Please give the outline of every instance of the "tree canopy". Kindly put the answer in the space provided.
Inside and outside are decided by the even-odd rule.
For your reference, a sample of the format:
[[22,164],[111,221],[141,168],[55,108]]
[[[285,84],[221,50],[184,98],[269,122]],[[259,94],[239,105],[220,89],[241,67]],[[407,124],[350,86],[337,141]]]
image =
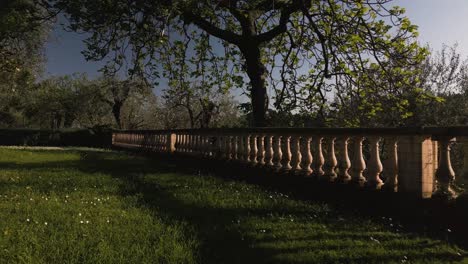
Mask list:
[[[335,0],[321,1],[299,0],[209,0],[195,1],[191,0],[155,1],[120,0],[48,0],[50,7],[63,11],[70,20],[70,29],[90,33],[87,43],[86,58],[94,60],[108,59],[107,71],[116,71],[127,65],[129,75],[139,74],[155,80],[174,69],[173,64],[164,59],[168,50],[179,50],[184,48],[188,51],[171,54],[184,62],[193,80],[211,76],[214,68],[221,77],[216,76],[215,86],[234,87],[245,90],[250,100],[254,126],[265,126],[267,109],[273,107],[279,111],[293,111],[306,110],[323,111],[330,94],[337,93],[336,85],[345,82],[356,87],[364,83],[380,85],[372,76],[387,79],[386,86],[377,88],[382,90],[403,89],[413,74],[416,65],[424,59],[427,51],[416,43],[417,29],[404,15],[404,9],[390,6],[390,0]],[[371,75],[361,74],[368,71],[379,72]],[[200,73],[203,67],[211,70]]]

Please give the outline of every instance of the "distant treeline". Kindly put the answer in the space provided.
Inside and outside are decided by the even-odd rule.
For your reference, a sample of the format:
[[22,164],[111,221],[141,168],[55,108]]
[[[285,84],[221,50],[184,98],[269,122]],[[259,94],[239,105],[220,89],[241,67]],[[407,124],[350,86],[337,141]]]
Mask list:
[[0,145],[5,146],[71,146],[107,148],[111,146],[112,140],[112,130],[96,129],[48,130],[42,129],[0,129]]

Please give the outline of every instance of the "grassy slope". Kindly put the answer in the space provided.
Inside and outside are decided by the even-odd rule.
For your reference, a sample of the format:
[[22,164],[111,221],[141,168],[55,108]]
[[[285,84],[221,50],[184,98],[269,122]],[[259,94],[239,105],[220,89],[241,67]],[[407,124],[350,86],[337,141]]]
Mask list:
[[204,175],[198,176],[177,173],[173,164],[160,164],[156,161],[108,152],[66,150],[44,151],[0,149],[0,243],[0,263],[258,263],[404,263],[462,261],[465,252],[442,241],[437,241],[411,234],[402,234],[389,227],[358,216],[341,215],[325,204],[298,202],[278,193],[273,193],[251,185],[228,181]]

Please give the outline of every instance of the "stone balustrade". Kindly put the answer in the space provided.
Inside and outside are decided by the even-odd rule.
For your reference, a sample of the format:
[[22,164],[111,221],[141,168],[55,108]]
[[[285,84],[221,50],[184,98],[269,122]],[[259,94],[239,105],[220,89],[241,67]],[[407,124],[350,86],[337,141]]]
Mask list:
[[444,128],[360,128],[351,129],[339,128],[261,128],[239,129],[201,129],[121,131],[113,133],[113,145],[121,148],[145,149],[151,151],[202,157],[208,159],[222,160],[263,169],[280,175],[293,177],[302,176],[336,184],[350,184],[358,187],[390,192],[400,192],[413,193],[424,198],[436,196],[452,198],[454,194],[452,187],[455,178],[455,174],[451,164],[451,145],[457,141],[463,149],[464,163],[460,176],[468,178],[468,127],[446,127]]

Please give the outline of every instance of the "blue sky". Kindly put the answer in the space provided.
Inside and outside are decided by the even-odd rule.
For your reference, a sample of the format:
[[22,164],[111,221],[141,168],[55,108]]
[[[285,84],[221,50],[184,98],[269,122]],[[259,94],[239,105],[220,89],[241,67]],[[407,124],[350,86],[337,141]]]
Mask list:
[[[393,4],[405,7],[407,15],[413,23],[419,26],[420,40],[422,44],[429,43],[434,50],[439,50],[443,43],[451,45],[457,42],[459,45],[459,50],[464,57],[468,57],[468,0],[394,0]],[[98,70],[102,65],[102,63],[96,62],[86,62],[81,52],[85,47],[82,41],[84,36],[74,33],[67,32],[57,27],[52,33],[45,51],[47,60],[45,73],[45,77],[56,75],[72,74],[76,72],[86,72],[90,77],[94,77],[98,75]]]

